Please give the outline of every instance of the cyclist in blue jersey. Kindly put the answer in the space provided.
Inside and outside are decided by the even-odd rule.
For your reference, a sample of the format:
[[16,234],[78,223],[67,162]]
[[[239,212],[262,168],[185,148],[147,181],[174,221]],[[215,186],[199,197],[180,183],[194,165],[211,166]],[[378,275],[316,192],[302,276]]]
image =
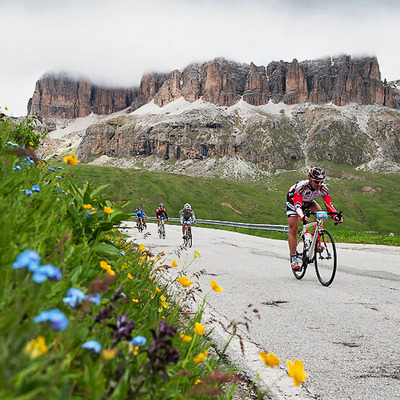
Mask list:
[[139,226],[140,219],[143,223],[143,225],[147,230],[147,226],[145,220],[145,219],[147,216],[143,209],[140,207],[139,205],[135,211],[135,213],[137,225],[138,228]]

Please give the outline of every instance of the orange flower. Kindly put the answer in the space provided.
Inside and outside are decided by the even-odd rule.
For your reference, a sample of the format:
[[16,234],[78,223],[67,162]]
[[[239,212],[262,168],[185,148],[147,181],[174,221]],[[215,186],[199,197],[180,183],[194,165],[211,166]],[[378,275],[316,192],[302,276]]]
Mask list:
[[195,283],[191,281],[190,281],[188,277],[182,276],[184,277],[178,277],[177,279],[180,284],[184,287],[189,287],[193,285]]
[[280,360],[275,354],[271,353],[266,354],[263,350],[262,352],[259,353],[261,358],[266,365],[272,368],[279,365],[280,364]]
[[104,212],[108,214],[112,214],[110,213],[114,212],[114,209],[110,208],[111,207],[104,206]]
[[206,334],[205,333],[205,327],[201,324],[197,322],[196,322],[194,326],[194,330],[197,334],[202,335]]
[[203,351],[205,352],[199,354],[198,356],[194,357],[193,361],[197,364],[202,362],[206,359],[208,352],[208,350]]
[[223,288],[218,285],[215,280],[210,280],[210,283],[213,290],[217,292],[222,292],[223,290]]
[[295,359],[293,364],[291,360],[287,360],[286,363],[288,367],[288,374],[294,381],[294,385],[298,387],[303,382],[305,382],[305,378],[309,375],[304,371],[304,365],[300,360],[296,359]]
[[184,334],[180,334],[180,337],[183,342],[189,342],[193,339],[192,338],[191,336],[188,336]]

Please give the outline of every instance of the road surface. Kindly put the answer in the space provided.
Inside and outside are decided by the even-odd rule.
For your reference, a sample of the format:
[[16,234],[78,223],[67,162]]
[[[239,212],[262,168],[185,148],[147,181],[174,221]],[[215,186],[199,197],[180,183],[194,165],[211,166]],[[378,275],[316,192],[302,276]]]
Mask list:
[[[165,252],[168,264],[175,258],[180,267],[187,267],[186,275],[190,277],[197,271],[204,269],[206,273],[195,279],[207,296],[207,313],[203,316],[204,323],[214,327],[214,338],[222,348],[227,339],[222,325],[226,326],[232,321],[249,321],[249,333],[242,325],[241,334],[246,354],[241,354],[239,340],[233,341],[228,351],[229,357],[253,379],[259,372],[261,387],[269,386],[271,397],[285,399],[295,398],[342,399],[400,399],[400,248],[385,246],[338,244],[338,270],[333,284],[327,288],[322,286],[317,279],[313,265],[309,266],[305,277],[300,281],[295,279],[290,269],[287,242],[218,230],[193,227],[193,249],[177,251],[182,243],[181,227],[170,225],[166,227],[167,236],[164,241],[158,237],[155,224],[148,224],[148,232],[138,233],[136,229],[125,229],[134,241],[153,249],[154,253]],[[306,385],[295,389],[290,378],[285,375],[286,368],[285,360],[296,358],[303,361],[308,376]],[[276,354],[282,361],[279,369],[265,368],[258,354],[262,350]],[[210,279],[214,279],[223,289],[223,293],[216,293],[210,290]],[[202,257],[194,260],[193,250],[198,250]]]

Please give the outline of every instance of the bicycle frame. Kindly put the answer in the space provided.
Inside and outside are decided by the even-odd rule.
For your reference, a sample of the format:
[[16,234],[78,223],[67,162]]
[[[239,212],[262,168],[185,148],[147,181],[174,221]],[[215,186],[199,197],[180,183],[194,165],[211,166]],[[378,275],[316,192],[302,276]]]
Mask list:
[[315,227],[313,232],[312,235],[312,240],[309,249],[307,249],[307,257],[310,263],[312,262],[315,254],[316,244],[317,238],[319,238],[319,234],[316,234],[317,232],[322,230],[323,228],[323,220],[328,218],[328,213],[324,211],[319,211],[315,213],[316,217],[316,221],[303,225],[303,228],[302,233],[299,240],[303,239],[302,238],[308,230],[308,228],[310,228]]

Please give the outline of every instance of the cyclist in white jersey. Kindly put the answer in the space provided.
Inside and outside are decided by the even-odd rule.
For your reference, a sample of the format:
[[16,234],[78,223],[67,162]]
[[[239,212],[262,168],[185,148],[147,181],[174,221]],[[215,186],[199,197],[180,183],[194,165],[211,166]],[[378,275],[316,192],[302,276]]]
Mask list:
[[[287,193],[286,202],[286,213],[288,218],[289,232],[288,240],[290,255],[291,267],[295,270],[299,270],[301,266],[301,260],[297,259],[296,252],[298,225],[298,219],[301,219],[306,224],[310,218],[304,215],[304,210],[308,209],[313,212],[322,210],[320,206],[314,199],[322,197],[326,208],[330,212],[336,212],[332,202],[329,190],[324,183],[326,175],[324,169],[317,167],[312,167],[309,171],[308,176],[308,180],[302,180],[291,186]],[[341,217],[335,216],[333,218],[338,224],[344,220]]]

